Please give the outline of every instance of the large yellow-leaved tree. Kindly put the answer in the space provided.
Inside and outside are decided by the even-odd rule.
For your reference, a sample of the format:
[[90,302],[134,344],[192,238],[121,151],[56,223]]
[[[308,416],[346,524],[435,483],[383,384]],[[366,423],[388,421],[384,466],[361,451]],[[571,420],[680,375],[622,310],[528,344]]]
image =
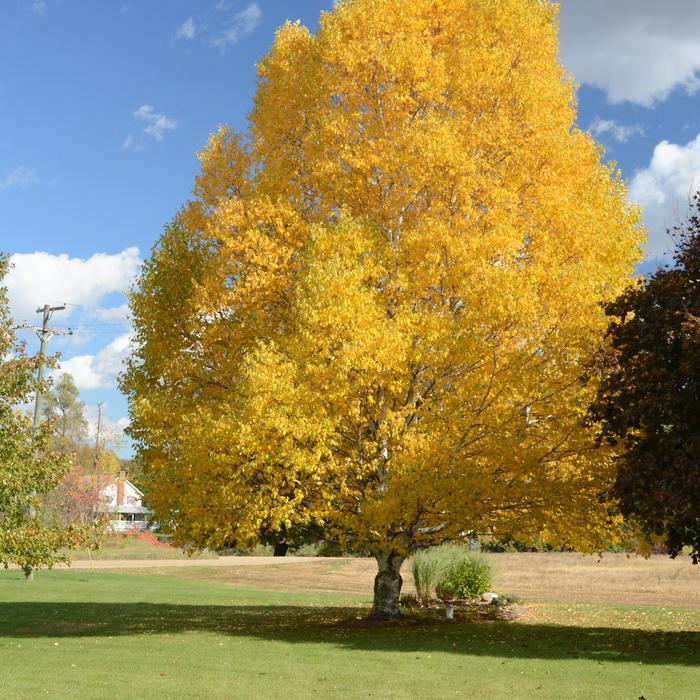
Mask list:
[[135,353],[121,382],[130,397],[132,434],[148,467],[151,503],[180,539],[210,546],[253,542],[263,532],[283,532],[308,523],[318,523],[348,546],[373,553],[378,563],[373,614],[398,615],[401,563],[416,548],[479,533],[504,533],[585,548],[601,546],[615,527],[615,511],[604,497],[612,476],[610,455],[594,446],[594,435],[582,420],[595,386],[580,383],[581,372],[606,324],[600,302],[616,296],[631,275],[642,233],[618,175],[601,161],[601,148],[575,125],[574,86],[558,62],[556,9],[544,0],[342,0],[322,18],[316,35],[296,23],[283,26],[259,68],[258,87],[247,136],[221,128],[203,151],[193,199],[182,208],[147,260],[131,302],[135,326]]

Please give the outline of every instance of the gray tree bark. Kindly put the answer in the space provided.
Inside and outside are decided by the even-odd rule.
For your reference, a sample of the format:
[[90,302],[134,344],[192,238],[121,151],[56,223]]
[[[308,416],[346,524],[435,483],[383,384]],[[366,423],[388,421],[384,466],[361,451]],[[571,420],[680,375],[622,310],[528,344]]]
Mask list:
[[278,542],[274,544],[273,552],[273,556],[278,557],[282,557],[286,556],[288,550],[289,544],[282,542]]
[[375,619],[391,619],[399,616],[399,603],[402,584],[402,579],[400,572],[404,557],[393,552],[373,552],[378,565],[378,572],[375,578],[374,589],[374,599],[371,617]]

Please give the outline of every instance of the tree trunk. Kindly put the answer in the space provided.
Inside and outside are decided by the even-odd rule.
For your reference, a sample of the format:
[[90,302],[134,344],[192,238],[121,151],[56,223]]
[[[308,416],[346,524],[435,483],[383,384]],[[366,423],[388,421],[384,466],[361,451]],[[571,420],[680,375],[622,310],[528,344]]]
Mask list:
[[400,572],[404,557],[393,552],[374,552],[378,565],[378,572],[375,578],[374,589],[374,599],[371,617],[375,619],[391,619],[399,616],[399,603],[402,580]]
[[285,557],[288,550],[289,544],[282,542],[278,542],[274,544],[274,552],[273,556],[278,557]]

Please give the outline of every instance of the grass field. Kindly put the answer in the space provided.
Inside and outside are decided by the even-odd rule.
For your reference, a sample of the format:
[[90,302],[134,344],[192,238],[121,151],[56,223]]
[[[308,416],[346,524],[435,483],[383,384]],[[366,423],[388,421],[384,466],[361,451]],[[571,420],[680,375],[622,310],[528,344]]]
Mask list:
[[692,700],[700,695],[700,573],[685,562],[607,558],[600,564],[572,555],[494,555],[497,590],[526,595],[527,613],[514,622],[449,622],[427,615],[383,625],[366,623],[373,562],[361,560],[297,563],[291,566],[224,568],[156,568],[147,572],[134,568],[120,572],[65,571],[40,572],[31,585],[16,571],[0,572],[0,698],[267,698],[281,695],[285,698],[508,698]]

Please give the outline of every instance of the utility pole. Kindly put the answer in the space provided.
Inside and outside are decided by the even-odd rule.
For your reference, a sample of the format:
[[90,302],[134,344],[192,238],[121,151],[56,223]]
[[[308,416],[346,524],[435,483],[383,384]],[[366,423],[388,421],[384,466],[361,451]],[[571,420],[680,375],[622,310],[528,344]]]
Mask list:
[[[43,314],[43,319],[41,327],[26,324],[22,324],[16,327],[18,329],[31,330],[35,331],[40,341],[40,349],[38,359],[38,377],[37,377],[39,384],[43,380],[46,354],[46,345],[49,339],[54,335],[73,335],[73,329],[52,329],[48,327],[49,322],[54,312],[61,311],[66,309],[66,304],[52,306],[48,304],[37,308],[35,312]],[[41,393],[37,388],[35,399],[33,426],[36,433],[40,422]]]
[[100,402],[97,404],[98,412],[98,419],[96,429],[95,454],[94,455],[94,473],[97,478],[99,473],[100,453],[100,443],[101,421],[101,412],[104,402]]
[[[38,357],[38,368],[37,377],[38,383],[35,398],[33,425],[34,433],[38,432],[40,420],[41,397],[40,385],[43,379],[46,353],[46,345],[49,339],[54,335],[73,335],[72,329],[51,329],[48,324],[54,312],[58,311],[65,310],[66,304],[54,306],[47,304],[42,307],[37,307],[36,312],[43,315],[42,326],[36,326],[24,324],[15,327],[18,329],[31,330],[35,331],[40,341],[40,349]],[[29,513],[30,518],[33,518],[35,514],[34,508],[30,506]],[[33,581],[33,570],[26,576],[29,581]]]
[[95,518],[99,516],[101,500],[101,495],[100,461],[100,437],[101,431],[102,409],[104,402],[97,402],[98,416],[96,431],[95,450],[94,454],[93,471],[94,482],[96,493],[96,502],[94,514]]

